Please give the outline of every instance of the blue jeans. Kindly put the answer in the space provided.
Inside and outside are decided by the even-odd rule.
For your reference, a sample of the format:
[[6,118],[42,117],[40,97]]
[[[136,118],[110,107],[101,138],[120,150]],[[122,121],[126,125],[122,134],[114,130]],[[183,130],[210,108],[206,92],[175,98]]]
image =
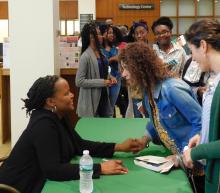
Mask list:
[[121,76],[116,76],[117,82],[118,83],[110,87],[109,88],[109,97],[112,108],[114,109],[114,107],[116,103],[119,93],[121,86]]

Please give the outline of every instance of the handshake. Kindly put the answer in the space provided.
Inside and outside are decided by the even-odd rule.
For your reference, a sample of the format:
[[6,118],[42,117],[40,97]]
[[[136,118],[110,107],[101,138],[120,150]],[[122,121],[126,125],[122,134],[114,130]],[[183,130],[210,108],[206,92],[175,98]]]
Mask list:
[[147,136],[143,136],[142,138],[134,139],[130,138],[119,144],[116,144],[115,147],[115,151],[127,152],[131,152],[136,153],[142,150],[146,147],[148,147],[149,140]]

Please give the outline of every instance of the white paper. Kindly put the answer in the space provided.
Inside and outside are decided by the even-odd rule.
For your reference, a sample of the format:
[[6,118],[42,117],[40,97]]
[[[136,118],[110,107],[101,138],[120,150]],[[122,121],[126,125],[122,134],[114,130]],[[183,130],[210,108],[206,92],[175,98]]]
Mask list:
[[174,164],[174,162],[163,157],[155,156],[140,156],[135,158],[134,163],[139,166],[158,172],[163,173],[170,171]]

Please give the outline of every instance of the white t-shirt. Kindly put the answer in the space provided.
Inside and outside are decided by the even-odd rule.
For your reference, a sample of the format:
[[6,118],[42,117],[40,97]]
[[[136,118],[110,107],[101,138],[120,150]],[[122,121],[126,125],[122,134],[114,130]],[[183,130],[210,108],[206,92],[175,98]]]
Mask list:
[[208,80],[207,89],[204,94],[203,96],[203,100],[202,117],[202,124],[201,137],[200,142],[201,144],[210,142],[209,141],[208,139],[209,137],[209,127],[210,117],[211,105],[214,93],[217,86],[219,82],[220,78],[220,73],[216,74],[215,78],[211,78]]

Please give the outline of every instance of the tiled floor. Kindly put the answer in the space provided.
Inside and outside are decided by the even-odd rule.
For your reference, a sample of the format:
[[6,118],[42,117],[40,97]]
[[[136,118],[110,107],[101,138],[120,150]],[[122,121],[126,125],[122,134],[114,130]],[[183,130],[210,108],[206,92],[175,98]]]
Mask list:
[[122,118],[122,114],[121,116],[120,111],[118,107],[116,106],[115,105],[116,117],[117,118]]

